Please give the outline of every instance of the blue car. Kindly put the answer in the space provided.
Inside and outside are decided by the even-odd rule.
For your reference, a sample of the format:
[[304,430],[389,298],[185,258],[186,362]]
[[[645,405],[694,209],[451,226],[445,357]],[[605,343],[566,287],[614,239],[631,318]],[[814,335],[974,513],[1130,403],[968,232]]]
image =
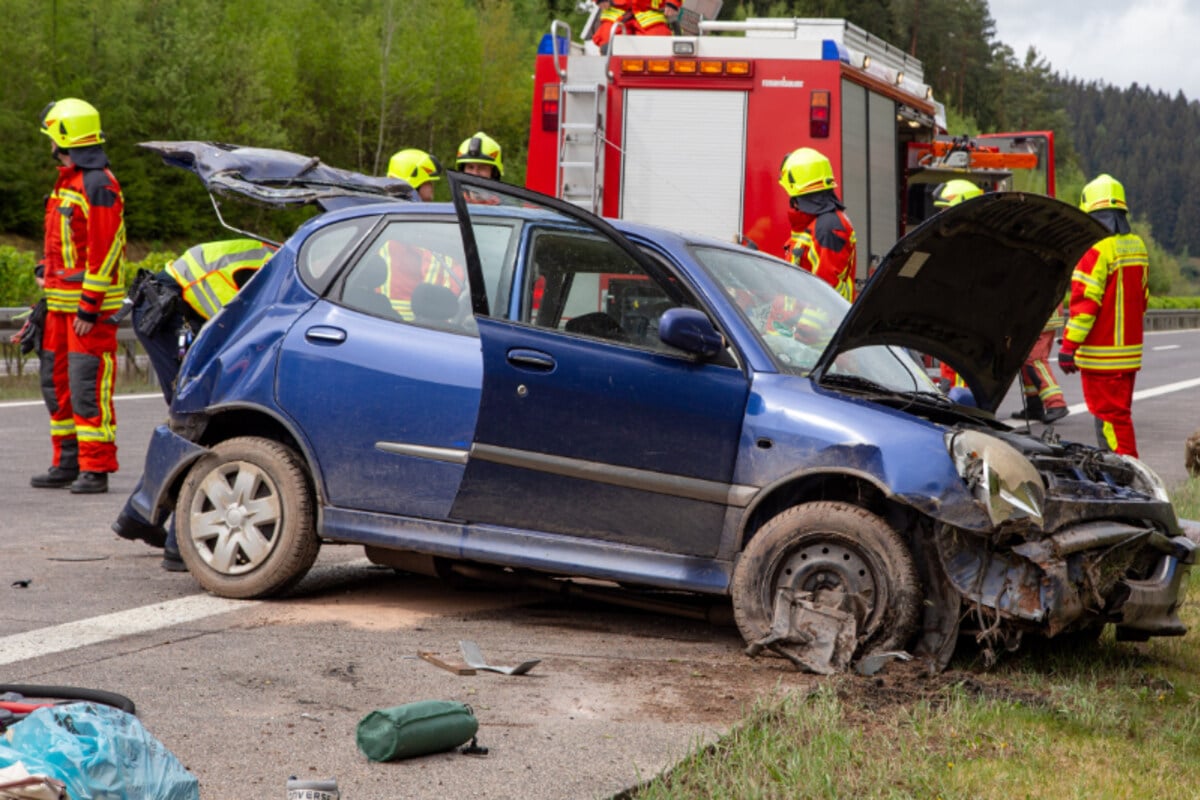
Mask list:
[[[1181,530],[1160,478],[1136,459],[1010,428],[994,414],[1067,283],[1076,259],[1107,232],[1081,211],[1051,198],[1014,193],[986,195],[947,210],[896,243],[853,306],[816,278],[778,259],[726,242],[593,216],[567,203],[503,184],[451,172],[452,203],[360,202],[310,218],[198,336],[182,367],[168,423],[154,431],[135,508],[158,524],[175,513],[181,556],[195,579],[212,594],[243,599],[281,594],[305,575],[323,544],[361,544],[372,561],[413,571],[603,581],[655,597],[675,592],[728,597],[749,653],[772,651],[813,672],[842,671],[864,657],[906,649],[942,669],[962,632],[979,634],[986,646],[1012,648],[1024,634],[1095,633],[1111,622],[1124,640],[1185,634],[1176,612],[1196,548]],[[954,403],[931,381],[914,351],[949,362],[969,384],[974,405]]]

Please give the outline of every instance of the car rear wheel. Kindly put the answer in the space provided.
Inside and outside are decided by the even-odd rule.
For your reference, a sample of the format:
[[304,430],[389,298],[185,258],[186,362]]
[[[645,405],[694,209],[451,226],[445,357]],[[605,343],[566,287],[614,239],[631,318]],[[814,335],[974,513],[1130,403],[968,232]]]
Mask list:
[[176,508],[178,542],[181,555],[190,572],[203,587],[216,595],[232,598],[257,598],[279,594],[303,578],[315,560],[321,545],[315,531],[312,494],[303,462],[291,448],[272,440],[256,437],[241,437],[219,443],[193,465],[184,482]]
[[903,648],[917,627],[922,593],[912,556],[900,536],[878,516],[853,505],[836,502],[816,502],[793,507],[771,519],[750,540],[735,568],[731,585],[734,616],[739,629],[749,645],[769,635],[779,589],[815,593],[823,589],[843,592],[855,599],[858,646],[855,653]]

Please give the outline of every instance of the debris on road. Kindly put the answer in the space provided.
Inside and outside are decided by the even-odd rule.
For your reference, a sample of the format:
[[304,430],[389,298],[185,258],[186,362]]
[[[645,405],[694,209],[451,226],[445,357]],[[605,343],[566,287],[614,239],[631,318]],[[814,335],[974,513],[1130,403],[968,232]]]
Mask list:
[[535,659],[524,661],[513,667],[505,667],[490,665],[486,662],[478,645],[474,641],[466,640],[460,640],[460,646],[466,663],[475,669],[492,671],[507,675],[521,675],[526,673],[535,666],[540,663],[540,659]]

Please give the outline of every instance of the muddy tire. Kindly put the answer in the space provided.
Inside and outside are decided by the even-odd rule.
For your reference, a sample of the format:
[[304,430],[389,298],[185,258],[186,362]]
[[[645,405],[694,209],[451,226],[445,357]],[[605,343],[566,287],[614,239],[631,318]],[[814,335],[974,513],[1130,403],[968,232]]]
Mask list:
[[735,622],[748,645],[763,638],[770,630],[776,594],[783,586],[806,591],[839,587],[850,594],[859,594],[865,602],[858,628],[858,654],[877,649],[903,649],[914,632],[920,617],[922,592],[912,557],[899,535],[879,517],[853,505],[836,502],[816,502],[793,507],[769,520],[751,539],[736,566],[730,586]]
[[188,570],[205,589],[219,596],[238,599],[267,597],[283,593],[305,575],[315,560],[321,545],[315,531],[312,492],[303,462],[291,448],[272,440],[256,437],[239,437],[218,444],[192,466],[181,489],[176,509],[178,547]]

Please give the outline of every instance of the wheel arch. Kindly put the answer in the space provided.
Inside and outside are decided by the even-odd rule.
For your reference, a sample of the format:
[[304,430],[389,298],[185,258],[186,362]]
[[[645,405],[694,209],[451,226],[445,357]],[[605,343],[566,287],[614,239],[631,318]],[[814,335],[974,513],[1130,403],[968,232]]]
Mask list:
[[[273,440],[290,447],[302,460],[313,495],[318,524],[325,497],[322,477],[305,439],[295,432],[289,421],[274,411],[257,405],[231,405],[212,409],[206,416],[203,429],[194,442],[208,450],[223,441],[244,436],[253,436]],[[182,485],[190,470],[190,462],[186,468],[181,469],[173,478],[166,494],[172,509],[178,498]]]
[[740,553],[759,529],[768,521],[786,509],[806,503],[820,501],[840,501],[868,510],[886,521],[907,540],[906,532],[916,511],[897,497],[893,491],[875,475],[859,470],[847,468],[823,468],[796,473],[785,477],[764,489],[749,506],[738,531],[736,551]]

